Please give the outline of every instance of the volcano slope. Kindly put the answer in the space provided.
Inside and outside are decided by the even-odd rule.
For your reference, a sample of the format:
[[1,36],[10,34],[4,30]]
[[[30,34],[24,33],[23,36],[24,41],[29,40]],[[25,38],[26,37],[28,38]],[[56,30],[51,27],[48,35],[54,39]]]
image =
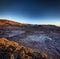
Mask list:
[[34,50],[35,52],[40,53],[43,55],[47,56],[47,59],[60,59],[60,27],[58,27],[54,25],[39,25],[25,24],[20,23],[12,21],[6,20],[0,20],[0,38],[5,38],[11,41],[14,41],[22,45],[22,46],[30,48]]

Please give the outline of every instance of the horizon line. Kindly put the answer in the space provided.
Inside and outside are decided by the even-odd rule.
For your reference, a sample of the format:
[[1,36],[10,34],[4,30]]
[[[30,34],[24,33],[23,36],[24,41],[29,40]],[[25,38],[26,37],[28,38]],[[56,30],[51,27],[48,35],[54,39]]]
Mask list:
[[21,23],[26,24],[38,25],[54,25],[60,27],[60,24],[58,23],[54,24],[56,23],[51,24],[53,23],[37,23],[39,24],[35,23],[30,23],[18,21],[13,19],[14,20],[10,19],[6,19],[8,18],[4,19],[6,18],[0,18],[0,20],[8,20],[17,22]]

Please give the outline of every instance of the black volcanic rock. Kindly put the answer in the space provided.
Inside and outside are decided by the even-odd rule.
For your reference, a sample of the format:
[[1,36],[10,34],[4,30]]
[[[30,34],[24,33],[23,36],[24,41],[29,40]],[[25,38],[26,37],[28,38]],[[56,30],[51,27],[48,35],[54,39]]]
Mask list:
[[[20,24],[16,22],[17,23],[15,23],[11,21],[8,22],[7,20],[3,21],[1,19],[0,24],[2,23],[4,24],[0,25],[0,38],[4,38],[2,37],[9,39],[7,40],[11,40],[17,42],[26,47],[32,48],[34,50],[39,53],[41,52],[42,54],[46,54],[48,57],[48,59],[60,59],[60,27],[58,27],[54,25],[38,25],[24,24],[24,25],[20,23]],[[20,25],[17,25],[18,24]]]

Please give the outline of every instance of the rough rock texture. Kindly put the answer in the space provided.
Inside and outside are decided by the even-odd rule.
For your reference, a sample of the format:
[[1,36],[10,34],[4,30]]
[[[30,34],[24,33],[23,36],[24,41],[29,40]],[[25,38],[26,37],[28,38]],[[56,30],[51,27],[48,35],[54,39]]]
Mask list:
[[5,20],[0,20],[0,38],[4,38],[3,37],[8,39],[9,40],[14,41],[24,46],[25,47],[31,48],[32,49],[36,52],[41,53],[43,56],[43,54],[49,57],[46,58],[51,59],[60,59],[60,27],[58,27],[54,25],[36,25],[26,24],[18,23],[13,21]]
[[31,49],[26,47],[24,47],[21,45],[13,41],[10,41],[4,38],[0,38],[0,59],[46,59],[48,58],[44,55],[40,55],[42,54],[35,52]]

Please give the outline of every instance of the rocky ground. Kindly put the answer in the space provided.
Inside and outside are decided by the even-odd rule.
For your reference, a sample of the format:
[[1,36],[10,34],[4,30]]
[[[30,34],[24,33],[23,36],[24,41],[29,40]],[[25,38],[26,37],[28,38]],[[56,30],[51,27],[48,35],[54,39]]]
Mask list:
[[24,46],[25,47],[31,48],[32,49],[36,52],[43,54],[44,54],[49,57],[46,58],[48,59],[60,59],[60,27],[58,27],[54,25],[38,25],[24,24],[19,23],[11,21],[4,20],[6,21],[2,20],[4,21],[0,20],[0,25],[1,23],[0,28],[0,38],[4,38],[3,37],[11,41],[14,41]]
[[46,57],[43,53],[43,55],[34,51],[30,48],[25,47],[13,41],[10,41],[4,38],[0,38],[0,59],[47,59],[47,55]]

